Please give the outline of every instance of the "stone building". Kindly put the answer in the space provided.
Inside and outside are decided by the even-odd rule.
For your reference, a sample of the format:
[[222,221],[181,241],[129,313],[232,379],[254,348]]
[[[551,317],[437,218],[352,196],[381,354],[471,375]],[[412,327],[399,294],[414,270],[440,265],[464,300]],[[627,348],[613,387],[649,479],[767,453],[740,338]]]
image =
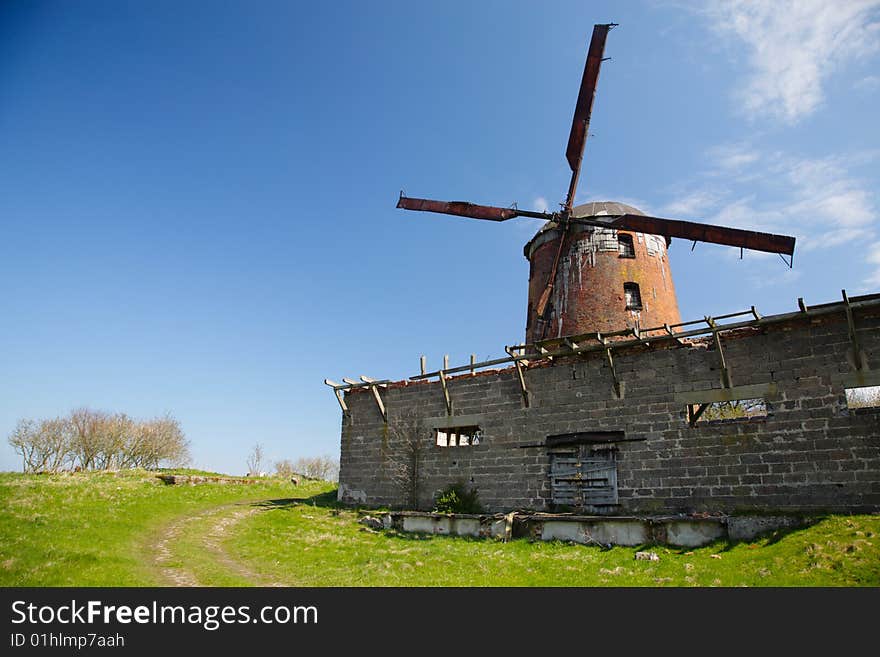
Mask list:
[[[438,492],[456,481],[475,488],[486,511],[535,510],[614,515],[686,513],[873,511],[880,509],[880,407],[860,395],[870,386],[880,386],[880,295],[847,298],[818,306],[800,304],[796,312],[763,317],[755,310],[681,323],[663,238],[587,227],[567,239],[546,322],[528,320],[525,344],[508,350],[508,358],[421,373],[404,381],[329,382],[343,407],[339,499],[354,503],[429,510]],[[549,223],[524,247],[531,264],[528,312],[541,290],[559,232]],[[600,217],[605,203],[576,209]]]

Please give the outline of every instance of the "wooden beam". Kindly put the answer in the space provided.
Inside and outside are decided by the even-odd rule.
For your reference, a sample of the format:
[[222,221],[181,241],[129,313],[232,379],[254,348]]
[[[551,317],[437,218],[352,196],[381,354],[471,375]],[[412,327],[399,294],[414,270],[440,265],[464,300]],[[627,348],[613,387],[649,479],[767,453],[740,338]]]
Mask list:
[[681,345],[684,344],[683,341],[676,336],[669,324],[664,323],[663,328],[667,334],[673,338],[677,344]]
[[[523,402],[524,407],[528,408],[530,405],[529,395],[524,376],[524,365],[522,360],[514,360],[515,367],[518,375],[518,380],[520,385]],[[514,348],[505,345],[505,350],[512,358],[514,355]]]
[[348,415],[349,410],[344,400],[343,393],[341,388],[345,387],[329,379],[325,379],[324,382],[327,385],[333,388],[334,393],[344,415]]
[[845,312],[848,325],[849,338],[852,350],[852,360],[850,364],[856,372],[867,370],[867,359],[862,350],[857,336],[854,318],[851,305],[845,290],[841,290],[845,308]]
[[[717,326],[714,330],[727,332],[743,328],[763,327],[800,319],[805,315],[803,311],[792,312],[762,317],[760,320],[751,319]],[[586,355],[591,352],[605,349],[603,334],[591,333],[571,337],[575,340],[599,339],[599,344],[580,344],[576,350],[562,349],[552,351],[550,355],[560,357],[574,353]],[[682,345],[684,339],[700,336],[713,332],[712,328],[702,327],[675,333],[671,330],[665,335],[651,336],[653,341],[674,340]],[[830,303],[808,309],[805,314],[811,318],[843,312],[844,303]],[[852,310],[880,307],[880,295],[871,295],[851,302]],[[476,369],[508,364],[523,357],[511,355],[504,358],[498,358],[476,363]],[[639,340],[627,340],[614,343],[614,348],[621,349],[640,344]],[[448,374],[469,371],[471,365],[464,365],[444,370]],[[705,319],[669,325],[670,329],[704,323]],[[410,377],[411,380],[429,379],[438,376],[438,371]],[[623,335],[630,331],[613,332],[604,335],[609,336]],[[733,315],[752,314],[750,310]],[[523,345],[517,348],[528,348],[534,345]]]
[[624,387],[621,381],[619,380],[616,372],[612,355],[612,351],[609,346],[606,350],[606,356],[613,381],[612,387],[615,395],[618,399],[622,399],[624,395]]
[[844,387],[849,388],[876,386],[880,386],[880,370],[873,371],[867,370],[860,370],[862,371],[851,372],[842,376],[841,382]]
[[687,405],[688,412],[689,426],[694,427],[702,414],[707,410],[711,403],[704,403],[696,405]]
[[[720,363],[721,371],[721,383],[724,388],[732,388],[733,386],[730,374],[724,355],[718,330],[713,330],[713,335],[715,345]],[[711,318],[707,318],[707,320],[711,320]],[[713,324],[713,329],[715,328],[714,323]]]
[[453,406],[451,398],[448,390],[445,371],[441,370],[439,373],[439,378],[441,385],[447,410],[447,413],[450,417],[453,413]]
[[349,410],[344,400],[343,392],[337,389],[334,389],[335,396],[336,396],[339,404],[344,414],[348,414]]
[[385,406],[381,397],[377,386],[373,385],[370,389],[385,423],[387,423],[387,412]]
[[745,385],[728,388],[717,388],[687,392],[675,393],[673,398],[676,403],[689,405],[729,401],[735,401],[744,399],[773,398],[778,394],[778,385],[774,382],[769,383]]
[[467,415],[446,416],[427,418],[425,420],[427,427],[431,429],[442,429],[458,427],[479,426],[485,422],[485,415],[481,414],[471,414]]

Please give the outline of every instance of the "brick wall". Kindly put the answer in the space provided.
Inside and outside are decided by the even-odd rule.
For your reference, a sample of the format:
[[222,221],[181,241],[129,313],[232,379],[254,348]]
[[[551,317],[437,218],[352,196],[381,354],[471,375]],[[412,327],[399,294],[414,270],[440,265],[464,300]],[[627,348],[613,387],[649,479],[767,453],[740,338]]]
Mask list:
[[[623,430],[628,441],[615,444],[618,474],[619,505],[608,511],[623,514],[714,511],[875,511],[880,509],[880,409],[848,410],[843,387],[852,370],[847,360],[848,325],[843,312],[722,335],[723,348],[734,386],[775,383],[775,393],[767,399],[768,417],[688,425],[684,405],[674,399],[677,394],[720,387],[719,361],[711,339],[682,346],[670,344],[615,351],[615,367],[626,388],[622,400],[613,395],[611,373],[601,351],[529,368],[525,374],[531,404],[525,408],[514,368],[457,377],[447,381],[455,417],[477,421],[484,433],[480,446],[438,448],[428,426],[448,417],[440,382],[397,383],[382,391],[391,427],[385,425],[370,391],[358,390],[345,393],[350,413],[342,418],[340,496],[372,505],[409,506],[402,476],[410,453],[395,430],[403,418],[418,418],[426,425],[418,435],[418,508],[430,508],[437,491],[459,479],[476,487],[486,510],[499,511],[520,508],[547,510],[550,502],[549,455],[541,445],[548,435],[586,431]],[[873,369],[880,369],[880,312],[874,308],[855,312],[859,339]]]
[[[561,232],[557,230],[543,231],[527,246],[527,256],[530,262],[529,289],[526,330],[526,342],[534,342],[559,336],[611,331],[628,327],[648,328],[681,322],[664,238],[625,231],[614,231],[577,226],[569,231],[550,300],[549,323],[539,319],[534,312],[546,287],[559,246]],[[639,287],[642,305],[640,310],[628,310],[624,296],[624,283],[636,283]],[[617,235],[627,235],[632,239],[635,258],[620,257]]]

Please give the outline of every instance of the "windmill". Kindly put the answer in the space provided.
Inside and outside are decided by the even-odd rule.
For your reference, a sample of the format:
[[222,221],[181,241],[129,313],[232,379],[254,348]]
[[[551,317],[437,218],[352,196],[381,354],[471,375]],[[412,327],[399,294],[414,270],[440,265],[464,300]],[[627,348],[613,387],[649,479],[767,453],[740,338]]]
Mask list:
[[572,173],[564,203],[559,210],[554,212],[522,210],[515,206],[507,208],[475,204],[463,201],[442,201],[410,197],[401,194],[396,207],[408,210],[424,211],[499,222],[518,217],[528,217],[545,220],[561,234],[543,291],[529,310],[536,316],[528,319],[546,319],[548,305],[556,283],[558,268],[572,229],[576,226],[588,226],[605,229],[633,231],[645,235],[666,237],[667,243],[673,238],[680,238],[695,242],[707,242],[778,254],[792,266],[795,241],[793,237],[686,221],[648,216],[630,211],[620,204],[607,204],[623,213],[615,214],[603,212],[604,216],[581,216],[574,204],[590,122],[592,107],[608,33],[616,23],[594,25],[565,155]]

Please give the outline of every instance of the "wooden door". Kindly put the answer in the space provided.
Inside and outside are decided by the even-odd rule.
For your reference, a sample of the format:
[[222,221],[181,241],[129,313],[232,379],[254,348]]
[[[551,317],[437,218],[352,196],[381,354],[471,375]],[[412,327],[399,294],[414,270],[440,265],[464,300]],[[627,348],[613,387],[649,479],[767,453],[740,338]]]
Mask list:
[[617,484],[617,469],[614,451],[600,452],[582,456],[578,447],[566,449],[556,449],[551,452],[551,489],[553,505],[580,508],[614,505],[618,503]]

